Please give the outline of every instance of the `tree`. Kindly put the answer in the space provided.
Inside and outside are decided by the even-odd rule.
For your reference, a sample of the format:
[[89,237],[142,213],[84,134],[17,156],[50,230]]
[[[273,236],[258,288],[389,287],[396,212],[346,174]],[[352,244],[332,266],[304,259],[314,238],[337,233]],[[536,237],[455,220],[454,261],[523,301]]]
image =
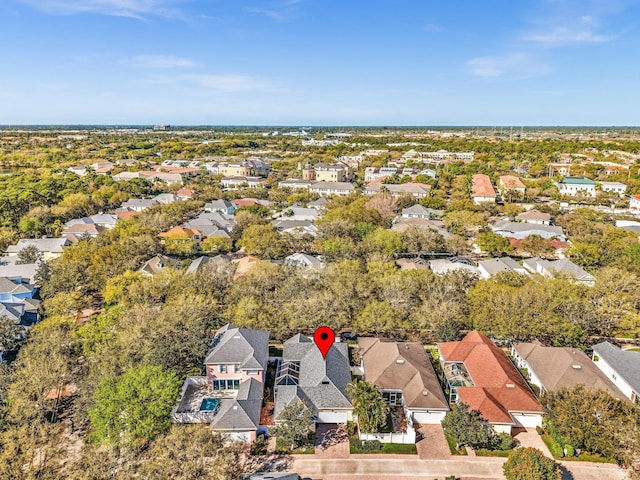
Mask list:
[[462,235],[469,236],[475,231],[486,224],[486,216],[480,213],[464,210],[455,210],[447,214],[443,221],[445,227],[453,233]]
[[507,238],[492,232],[486,231],[478,234],[476,242],[482,250],[493,254],[503,254],[512,251],[513,247]]
[[544,238],[539,235],[529,235],[520,242],[519,250],[529,253],[530,255],[545,258],[551,257],[555,252],[555,248],[550,240]]
[[314,427],[313,412],[302,400],[294,399],[281,410],[278,423],[275,427],[271,429],[272,433],[284,443],[290,445],[292,449],[304,445],[309,441],[309,437],[312,432]]
[[206,253],[214,255],[228,253],[231,249],[231,239],[221,236],[213,236],[207,238],[201,242],[201,250]]
[[516,449],[510,454],[508,459],[503,466],[504,473],[507,480],[562,480],[562,473],[558,465],[554,460],[546,457],[540,450],[530,447]]
[[455,404],[445,416],[442,425],[448,435],[454,439],[458,447],[466,445],[476,448],[485,448],[490,447],[495,443],[496,435],[483,418],[478,410],[469,410],[468,405],[460,402]]
[[627,433],[637,437],[640,427],[640,413],[636,407],[623,400],[614,399],[609,393],[603,390],[586,390],[582,384],[570,389],[566,388],[546,393],[541,402],[545,410],[547,428],[556,433],[569,445],[615,459],[624,466],[630,466],[633,458],[638,458],[640,454],[638,442],[628,442]]
[[96,442],[112,445],[137,446],[167,432],[171,425],[170,413],[177,400],[180,382],[175,373],[155,366],[128,369],[122,376],[104,379],[94,393],[95,406],[88,411],[93,431],[91,436]]
[[40,252],[37,247],[38,246],[31,244],[33,245],[28,245],[20,250],[18,253],[18,259],[15,264],[35,264],[40,258]]
[[284,255],[283,243],[279,234],[273,225],[268,224],[266,225],[251,225],[244,229],[242,236],[238,242],[238,246],[242,247],[249,255],[254,255],[264,259],[273,259],[282,258]]
[[353,406],[354,414],[357,416],[359,429],[363,433],[377,433],[386,424],[389,411],[389,407],[383,397],[381,392],[375,384],[362,380],[357,379],[347,384],[347,393]]
[[7,352],[16,350],[24,340],[26,336],[26,328],[18,325],[15,321],[4,316],[0,316],[0,352]]

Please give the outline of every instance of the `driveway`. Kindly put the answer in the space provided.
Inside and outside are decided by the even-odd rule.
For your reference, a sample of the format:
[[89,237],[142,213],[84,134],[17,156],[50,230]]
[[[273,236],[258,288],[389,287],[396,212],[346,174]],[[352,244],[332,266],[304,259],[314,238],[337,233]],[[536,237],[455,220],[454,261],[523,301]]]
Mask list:
[[340,459],[349,458],[349,443],[348,436],[345,424],[318,424],[316,428],[315,458]]
[[541,437],[534,428],[532,429],[520,429],[514,436],[514,438],[517,442],[517,446],[522,447],[532,447],[542,451],[545,456],[554,459]]
[[419,458],[422,459],[447,459],[452,457],[444,433],[442,426],[440,424],[434,425],[425,425],[427,424],[417,427],[417,439],[416,446]]

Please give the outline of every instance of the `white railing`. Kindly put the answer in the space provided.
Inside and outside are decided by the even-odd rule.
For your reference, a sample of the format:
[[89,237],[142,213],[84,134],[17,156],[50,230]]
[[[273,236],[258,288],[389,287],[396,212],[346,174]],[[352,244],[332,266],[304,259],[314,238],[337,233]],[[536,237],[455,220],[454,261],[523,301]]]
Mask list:
[[359,440],[377,440],[383,443],[413,444],[416,442],[416,434],[414,428],[407,428],[407,433],[385,433],[369,434],[359,433]]

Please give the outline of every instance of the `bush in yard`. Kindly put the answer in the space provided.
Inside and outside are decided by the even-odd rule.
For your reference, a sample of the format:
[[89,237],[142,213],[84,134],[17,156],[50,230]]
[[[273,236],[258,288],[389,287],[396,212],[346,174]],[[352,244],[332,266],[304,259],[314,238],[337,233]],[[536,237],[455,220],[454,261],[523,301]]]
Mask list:
[[545,457],[541,451],[530,447],[525,448],[515,449],[503,466],[504,474],[507,480],[562,480],[562,475],[560,469],[554,460]]
[[355,438],[350,438],[350,444],[352,448],[364,451],[378,451],[382,449],[382,443],[377,440],[362,440]]
[[498,437],[497,444],[497,449],[502,450],[509,450],[513,448],[515,444],[515,441],[512,436],[506,433],[500,433]]
[[575,453],[573,446],[568,444],[564,446],[565,454],[565,456],[569,457],[573,457]]

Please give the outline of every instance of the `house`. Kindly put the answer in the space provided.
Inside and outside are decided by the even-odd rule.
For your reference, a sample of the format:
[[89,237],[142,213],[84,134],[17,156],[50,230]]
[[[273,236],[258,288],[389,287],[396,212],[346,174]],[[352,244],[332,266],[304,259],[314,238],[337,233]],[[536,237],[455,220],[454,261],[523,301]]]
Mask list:
[[448,403],[441,389],[438,378],[422,344],[415,342],[398,342],[385,339],[359,337],[358,342],[360,358],[365,380],[374,383],[381,391],[389,407],[400,407],[404,412],[408,425],[419,424],[440,424],[449,408]]
[[618,194],[621,197],[623,197],[628,187],[624,183],[618,182],[606,182],[598,182],[603,192],[612,193]]
[[42,262],[38,260],[36,263],[20,264],[15,262],[19,260],[18,256],[2,256],[0,259],[0,277],[4,277],[12,281],[27,284],[35,284],[35,276],[38,269]]
[[593,362],[616,386],[630,401],[636,404],[640,404],[640,352],[628,351],[623,351],[618,347],[608,342],[603,342],[593,346]]
[[635,194],[630,196],[630,210],[637,212],[640,211],[640,196],[639,194]]
[[352,179],[352,171],[347,165],[340,163],[330,164],[319,163],[313,166],[315,173],[315,180],[322,182],[346,182]]
[[221,254],[213,257],[203,256],[197,258],[189,265],[185,271],[185,274],[194,274],[203,271],[205,267],[211,272],[224,273],[228,274],[232,272],[233,268],[232,257],[225,254]]
[[564,177],[562,181],[555,183],[561,196],[575,196],[582,195],[595,198],[596,196],[596,182],[590,179],[582,177]]
[[417,204],[410,207],[403,209],[401,214],[402,218],[420,218],[424,219],[429,220],[434,217],[436,212],[434,210],[424,207],[419,204]]
[[217,331],[204,362],[206,369],[206,376],[188,377],[183,386],[179,403],[172,411],[172,420],[177,423],[209,423],[213,432],[223,433],[229,440],[249,443],[254,441],[260,428],[259,422],[264,388],[264,378],[267,365],[269,333],[265,331],[240,328],[227,324]]
[[494,223],[491,228],[493,232],[504,237],[510,238],[523,239],[531,235],[537,235],[543,238],[548,239],[556,238],[562,241],[566,240],[562,227],[543,224],[512,222],[508,220],[504,220]]
[[204,238],[202,232],[198,229],[187,228],[180,226],[176,226],[165,232],[161,232],[161,233],[157,235],[163,239],[190,239],[199,242]]
[[452,235],[444,226],[443,220],[427,220],[423,218],[407,218],[399,217],[395,219],[391,229],[398,232],[403,233],[411,228],[416,228],[428,230],[436,232],[444,237],[448,237]]
[[165,268],[176,268],[178,263],[177,259],[176,259],[159,254],[147,261],[139,270],[143,276],[148,277],[152,277],[157,274],[161,272]]
[[36,291],[35,285],[23,283],[19,280],[14,280],[4,277],[0,277],[0,318],[4,317],[15,322],[23,326],[32,326],[38,319],[38,309],[40,302],[33,298]]
[[489,177],[483,174],[474,174],[472,177],[472,200],[477,205],[484,203],[496,203],[496,193]]
[[502,196],[509,198],[513,197],[518,198],[523,198],[526,192],[526,187],[523,183],[517,176],[509,175],[504,175],[499,177],[499,185]]
[[429,269],[438,275],[444,275],[450,272],[457,271],[465,271],[474,275],[480,275],[480,272],[478,268],[474,266],[470,260],[464,257],[450,257],[450,258],[430,260],[428,263]]
[[188,200],[192,199],[196,196],[196,192],[194,190],[185,188],[180,188],[180,189],[176,191],[176,195],[178,196],[180,200]]
[[399,170],[395,167],[384,167],[378,168],[370,167],[366,167],[364,174],[364,180],[366,183],[386,178],[395,175]]
[[284,219],[295,220],[301,220],[314,221],[321,217],[321,215],[317,209],[313,208],[306,208],[298,206],[293,206],[283,210],[282,215],[280,218]]
[[334,195],[345,196],[352,194],[355,190],[353,183],[343,182],[332,182],[320,181],[312,184],[313,185],[309,188],[310,193],[318,194],[319,196],[326,197]]
[[289,179],[283,180],[278,182],[278,188],[284,188],[294,190],[307,190],[312,186],[312,181],[308,180],[296,179]]
[[72,244],[72,242],[67,238],[60,238],[25,239],[20,239],[17,244],[7,247],[6,254],[8,256],[17,256],[25,247],[35,246],[39,253],[42,260],[46,261],[61,256],[64,248]]
[[443,372],[450,391],[449,402],[464,402],[472,410],[479,410],[482,416],[496,432],[503,432],[511,434],[514,428],[533,428],[542,425],[543,410],[527,383],[504,352],[488,338],[477,331],[471,331],[461,341],[438,343],[437,346]]
[[523,267],[533,273],[537,273],[550,278],[561,277],[566,277],[571,279],[578,283],[584,284],[588,286],[595,286],[595,277],[587,272],[583,269],[569,260],[565,258],[557,260],[547,260],[536,257],[523,260]]
[[80,237],[87,236],[92,238],[97,236],[105,230],[107,229],[92,223],[76,223],[66,227],[62,230],[61,235],[63,237],[73,236]]
[[570,171],[571,164],[567,163],[550,163],[549,166],[551,170],[554,174],[565,176],[565,175],[569,175]]
[[504,272],[515,272],[524,275],[528,275],[527,270],[510,257],[504,257],[500,258],[495,258],[488,260],[478,262],[478,268],[481,278],[486,279],[494,275]]
[[252,188],[258,188],[264,186],[266,178],[261,177],[239,176],[234,176],[232,177],[223,177],[221,181],[222,186],[229,189]]
[[205,233],[207,227],[217,227],[226,231],[226,232],[230,232],[234,224],[234,217],[226,214],[215,212],[211,213],[203,212],[183,224],[182,227],[196,229],[202,231],[204,236],[212,236],[208,233]]
[[159,204],[167,205],[175,202],[181,200],[179,196],[169,193],[161,193],[152,198]]
[[312,220],[294,220],[284,217],[271,221],[279,233],[283,234],[286,233],[296,236],[306,235],[310,235],[314,237],[318,235],[318,229]]
[[403,184],[380,184],[368,185],[363,192],[366,195],[374,195],[380,193],[388,193],[395,197],[409,195],[419,199],[425,198],[428,194],[430,187],[428,184],[416,183],[407,183]]
[[540,395],[563,388],[572,388],[581,384],[588,390],[605,390],[615,398],[624,399],[625,395],[605,376],[582,350],[571,347],[548,347],[538,343],[512,343],[511,354],[517,367],[527,371],[530,383],[538,387]]
[[301,253],[295,253],[290,255],[284,259],[284,265],[291,268],[298,268],[306,270],[320,270],[325,268],[325,264],[320,260],[316,257],[307,254]]
[[137,212],[141,212],[158,204],[158,201],[154,199],[130,199],[121,204],[120,210],[125,210]]
[[308,202],[308,207],[313,208],[317,210],[323,210],[326,208],[326,204],[330,201],[326,198],[322,197],[318,199],[309,203]]
[[535,209],[531,209],[531,210],[521,213],[516,216],[516,220],[519,222],[532,224],[539,225],[550,225],[551,218],[551,214],[541,212]]
[[204,211],[210,213],[219,212],[228,215],[232,215],[237,208],[234,204],[226,200],[222,199],[217,199],[219,200],[214,200],[205,204]]
[[107,229],[111,229],[115,227],[119,219],[116,215],[110,214],[99,213],[94,215],[88,218],[92,221],[91,222],[100,227],[103,227]]
[[351,380],[351,374],[347,344],[340,342],[336,342],[332,345],[324,358],[312,339],[302,334],[298,334],[284,342],[282,361],[276,372],[275,391],[275,419],[277,424],[280,412],[295,399],[302,400],[313,410],[317,424],[328,423],[345,423],[352,418],[352,407],[346,392],[346,386]]

